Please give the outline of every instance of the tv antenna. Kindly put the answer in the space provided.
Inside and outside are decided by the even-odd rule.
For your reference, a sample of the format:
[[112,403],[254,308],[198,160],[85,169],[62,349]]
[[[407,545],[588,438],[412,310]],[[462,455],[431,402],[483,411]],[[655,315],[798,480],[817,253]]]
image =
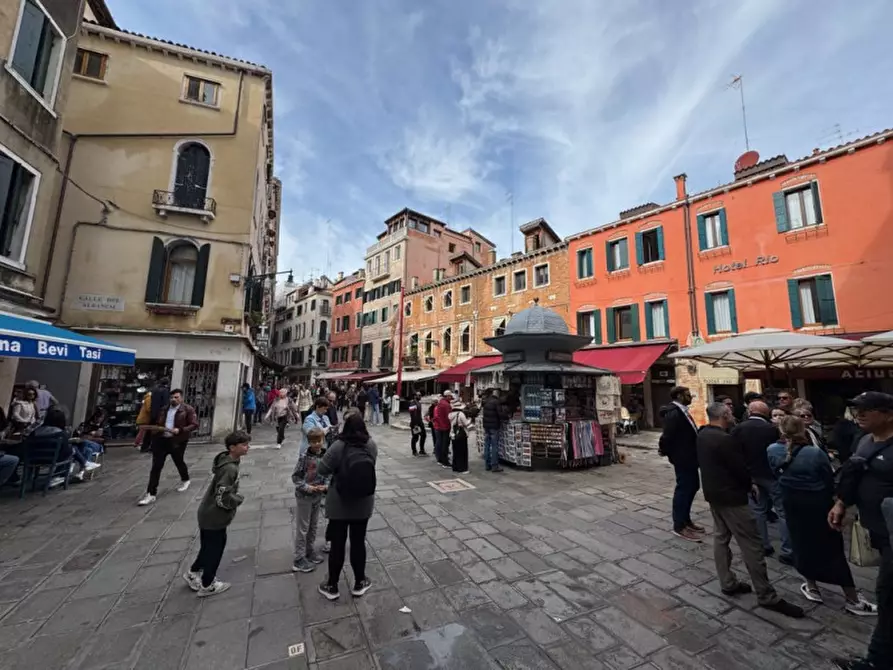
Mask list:
[[818,140],[821,145],[835,140],[837,144],[843,144],[848,141],[849,138],[859,135],[859,129],[844,133],[840,123],[835,123],[829,128],[825,129],[825,134]]
[[738,90],[740,94],[743,127],[745,142],[745,147],[748,152],[750,150],[748,132],[747,126],[746,109],[744,93],[743,76],[741,75],[734,75],[727,88],[732,88]]

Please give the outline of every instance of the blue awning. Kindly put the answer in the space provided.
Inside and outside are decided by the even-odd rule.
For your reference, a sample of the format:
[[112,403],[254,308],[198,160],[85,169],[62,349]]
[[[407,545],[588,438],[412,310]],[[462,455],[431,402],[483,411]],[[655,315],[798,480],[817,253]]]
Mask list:
[[131,366],[135,364],[135,351],[105,342],[79,333],[56,327],[44,321],[16,315],[0,311],[0,357],[95,363],[99,364]]

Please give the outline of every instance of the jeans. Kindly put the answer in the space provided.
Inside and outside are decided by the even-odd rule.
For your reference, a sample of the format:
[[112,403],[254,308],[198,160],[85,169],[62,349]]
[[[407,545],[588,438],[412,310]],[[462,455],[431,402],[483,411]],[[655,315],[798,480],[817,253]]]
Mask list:
[[450,465],[450,430],[436,430],[436,437],[435,452],[438,462],[444,465]]
[[200,529],[200,549],[198,555],[189,570],[194,573],[202,571],[201,584],[205,587],[210,586],[213,582],[220,564],[227,540],[226,528],[210,530],[206,529]]
[[171,438],[156,435],[152,445],[152,463],[147,491],[150,495],[157,495],[158,486],[166,458],[170,455],[183,482],[189,481],[189,471],[184,459],[186,447],[186,442],[175,444]]
[[499,429],[485,429],[485,435],[483,456],[485,465],[488,470],[498,466],[499,462]]
[[699,471],[697,465],[674,465],[676,481],[672,507],[674,529],[677,533],[682,530],[688,525],[692,523],[691,516],[691,506],[700,487]]
[[381,424],[380,406],[377,404],[372,404],[371,409],[371,424],[376,425]]
[[4,454],[0,456],[0,486],[3,486],[7,482],[17,469],[19,462],[19,457],[12,455]]
[[888,545],[881,550],[882,559],[876,582],[876,600],[878,607],[878,614],[874,631],[870,641],[866,658],[878,669],[893,667],[893,549]]
[[734,536],[741,553],[747,570],[750,576],[760,605],[770,605],[778,602],[779,598],[769,580],[765,558],[762,549],[761,539],[753,515],[747,506],[711,506],[714,522],[714,559],[722,590],[733,591],[738,584],[738,578],[731,569],[732,555],[729,545]]
[[72,452],[73,458],[83,469],[87,463],[93,460],[93,456],[98,453],[102,453],[102,446],[95,442],[87,440],[83,440],[78,444],[72,444]]
[[245,429],[249,436],[251,435],[252,427],[252,421],[255,414],[255,410],[243,410],[244,421],[245,425]]
[[423,426],[414,426],[412,430],[419,430],[411,436],[411,447],[413,455],[417,454],[417,445],[418,443],[418,448],[423,455],[425,452],[426,432]]
[[754,514],[763,543],[764,551],[773,549],[769,534],[767,514],[772,506],[778,515],[778,522],[781,539],[781,556],[793,557],[793,551],[787,527],[780,485],[776,480],[757,479],[753,481],[759,489],[759,498],[755,503],[751,497],[749,504]]
[[329,586],[337,588],[340,575],[344,564],[348,534],[350,538],[350,561],[356,584],[366,579],[365,570],[366,557],[365,538],[368,519],[352,520],[330,519],[326,533],[330,539],[331,545],[328,564],[329,568]]
[[311,496],[306,496],[302,494],[296,494],[297,501],[295,519],[296,524],[295,543],[295,562],[314,553],[314,547],[316,539],[317,529],[322,497],[321,495]]

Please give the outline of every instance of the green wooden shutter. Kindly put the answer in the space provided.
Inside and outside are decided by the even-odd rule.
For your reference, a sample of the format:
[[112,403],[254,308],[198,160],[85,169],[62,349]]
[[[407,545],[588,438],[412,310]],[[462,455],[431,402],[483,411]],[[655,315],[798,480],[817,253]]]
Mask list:
[[624,269],[629,267],[628,244],[628,238],[624,238],[618,242],[620,246],[620,269]]
[[593,336],[595,344],[602,344],[602,328],[600,315],[601,313],[599,309],[597,309],[592,311],[593,327]]
[[631,319],[632,341],[637,342],[641,340],[640,331],[639,306],[637,304],[630,307]]
[[822,223],[823,221],[822,211],[820,198],[818,184],[815,180],[810,184],[810,188],[813,199],[816,218],[816,223]]
[[820,317],[823,325],[838,325],[838,319],[831,275],[827,274],[815,277],[820,310]]
[[784,192],[773,192],[773,200],[777,232],[783,232],[789,230],[789,225]]
[[616,337],[614,317],[614,308],[607,308],[606,313],[607,342],[611,344],[616,342]]
[[646,340],[654,339],[653,320],[652,307],[652,303],[646,302],[645,301],[644,306],[646,333]]
[[715,316],[713,308],[713,295],[710,293],[706,293],[705,296],[706,320],[708,334],[716,334]]
[[659,226],[656,230],[658,253],[659,260],[665,260],[665,256],[664,237],[663,233],[662,226]]
[[640,266],[644,264],[643,234],[640,231],[635,234],[635,249],[637,265]]
[[669,319],[668,300],[663,300],[664,323],[665,337],[669,339],[670,338]]
[[145,297],[145,303],[156,303],[161,302],[161,296],[163,288],[164,274],[166,255],[164,244],[160,238],[154,236],[153,240],[146,286]]
[[612,272],[615,270],[612,249],[612,243],[607,241],[605,245],[606,251],[606,263],[608,272]]
[[582,269],[583,265],[583,251],[577,251],[577,277],[578,279],[583,277],[583,273]]
[[699,250],[703,251],[707,249],[706,221],[705,215],[697,215],[697,226],[699,246]]
[[210,252],[211,244],[205,244],[200,247],[196,266],[191,304],[194,306],[203,306],[204,300],[207,276]]
[[725,209],[719,210],[720,232],[721,237],[720,242],[721,245],[728,245],[729,243],[727,223],[727,215]]
[[734,289],[728,289],[728,296],[731,326],[733,334],[738,332],[737,312],[736,308],[735,291]]
[[803,324],[802,317],[802,308],[799,293],[799,281],[795,279],[789,279],[787,282],[788,295],[790,308],[792,327],[795,329],[802,328]]

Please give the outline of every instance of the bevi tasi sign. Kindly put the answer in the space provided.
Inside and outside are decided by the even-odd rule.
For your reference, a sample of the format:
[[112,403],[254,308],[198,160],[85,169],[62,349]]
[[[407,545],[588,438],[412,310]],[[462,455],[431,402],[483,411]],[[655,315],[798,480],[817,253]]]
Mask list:
[[779,257],[775,255],[756,256],[755,262],[751,264],[748,259],[741,261],[735,261],[725,264],[718,264],[713,267],[714,274],[719,274],[749,269],[750,267],[765,266],[777,263],[779,261]]

